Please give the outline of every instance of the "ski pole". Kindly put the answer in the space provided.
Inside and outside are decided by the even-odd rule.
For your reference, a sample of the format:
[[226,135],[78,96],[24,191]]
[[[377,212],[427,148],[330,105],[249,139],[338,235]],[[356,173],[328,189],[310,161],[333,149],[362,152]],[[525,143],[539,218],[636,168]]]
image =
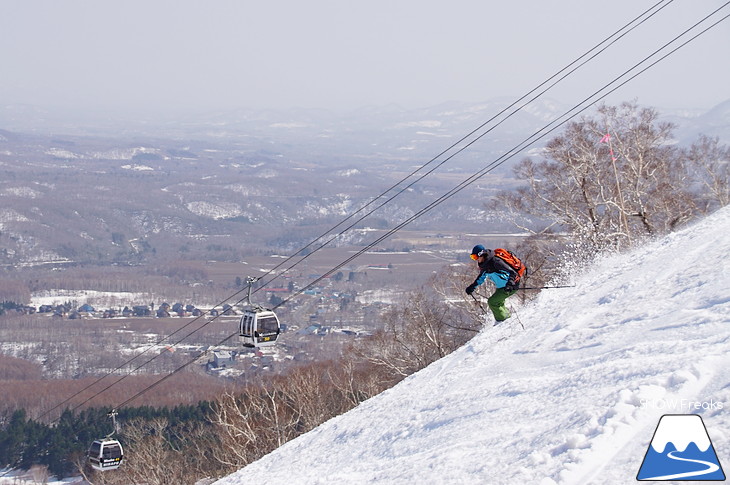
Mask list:
[[486,315],[487,313],[485,309],[483,307],[481,303],[474,295],[475,294],[471,294],[472,297],[481,309],[485,314]]
[[519,290],[535,290],[546,289],[567,288],[572,288],[577,287],[574,285],[560,285],[556,286],[552,286],[532,287],[524,287],[516,288]]

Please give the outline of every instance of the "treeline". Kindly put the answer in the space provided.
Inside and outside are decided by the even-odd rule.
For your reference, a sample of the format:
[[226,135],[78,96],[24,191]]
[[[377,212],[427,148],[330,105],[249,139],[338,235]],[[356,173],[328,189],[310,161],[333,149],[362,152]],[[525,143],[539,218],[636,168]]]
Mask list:
[[[63,477],[79,474],[79,466],[84,464],[86,451],[93,441],[107,436],[114,431],[112,421],[108,415],[109,409],[89,408],[76,414],[68,410],[64,411],[55,424],[47,424],[28,418],[25,410],[16,410],[3,424],[0,434],[0,465],[20,469],[28,469],[38,465],[45,466],[50,473],[58,477]],[[158,419],[165,419],[169,424],[168,432],[172,444],[174,435],[173,430],[181,429],[193,423],[203,423],[210,422],[211,406],[209,402],[201,402],[195,405],[182,405],[171,408],[132,407],[119,410],[118,420],[131,422],[135,421],[148,422]]]
[[[72,409],[90,407],[113,406],[139,393],[144,392],[133,403],[138,406],[171,407],[178,405],[192,405],[202,400],[211,400],[226,389],[226,382],[201,372],[178,372],[160,383],[161,375],[110,375],[103,379],[96,377],[89,377],[78,379],[49,379],[37,378],[38,368],[29,363],[23,363],[22,359],[3,357],[0,364],[12,364],[2,372],[10,378],[0,380],[0,388],[3,392],[3,397],[0,401],[0,427],[15,410],[23,409],[31,416],[43,417],[45,422],[58,419],[58,414],[66,405]],[[70,400],[62,406],[58,405],[65,399]]]
[[[129,302],[130,294],[136,294],[141,305],[153,301],[176,300],[219,301],[224,298],[227,288],[210,283],[211,277],[202,263],[183,260],[174,260],[145,265],[129,266],[70,264],[64,267],[63,271],[50,271],[45,267],[0,270],[0,299],[28,304],[31,300],[31,295],[39,295],[45,291],[54,292],[59,289],[81,291],[91,289],[99,292],[120,293],[118,301],[108,294],[104,296],[104,305],[121,306]],[[95,297],[91,295],[87,301],[80,302],[96,305]]]
[[12,380],[14,381],[25,380],[39,380],[42,376],[42,371],[39,365],[33,363],[26,360],[0,354],[0,382]]
[[235,392],[224,392],[213,402],[202,401],[197,404],[158,408],[147,406],[118,409],[119,431],[112,436],[121,442],[125,451],[124,463],[117,471],[100,473],[90,468],[87,462],[86,451],[93,441],[109,435],[114,428],[107,408],[89,408],[76,413],[66,409],[54,423],[48,424],[29,418],[24,409],[14,411],[0,426],[0,466],[21,469],[44,467],[48,473],[60,478],[82,475],[94,483],[192,484],[202,478],[224,476],[270,452],[287,441],[352,408],[364,400],[383,391],[395,382],[374,366],[350,361],[320,363],[296,369],[288,374],[249,384]]
[[6,305],[6,303],[17,302],[30,302],[31,292],[27,285],[23,282],[3,277],[0,281],[0,293],[3,303],[0,307],[0,315],[2,315],[6,309],[10,309]]

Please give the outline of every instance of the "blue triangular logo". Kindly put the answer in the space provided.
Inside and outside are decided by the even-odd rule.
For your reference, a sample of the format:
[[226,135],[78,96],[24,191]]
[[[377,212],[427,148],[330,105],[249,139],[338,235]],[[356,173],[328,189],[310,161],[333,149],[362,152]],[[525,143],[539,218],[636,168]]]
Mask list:
[[696,414],[676,415],[667,414],[661,417],[646,453],[640,469],[637,475],[637,480],[667,481],[671,480],[718,481],[724,481],[726,478],[708,434],[702,418]]

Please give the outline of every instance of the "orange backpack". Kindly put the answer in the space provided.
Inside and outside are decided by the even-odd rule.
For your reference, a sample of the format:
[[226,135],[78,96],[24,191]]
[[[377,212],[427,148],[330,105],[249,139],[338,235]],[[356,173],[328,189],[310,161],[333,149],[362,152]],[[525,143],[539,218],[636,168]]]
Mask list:
[[494,255],[505,261],[508,265],[512,267],[518,275],[514,283],[519,283],[524,275],[526,271],[526,266],[522,263],[520,259],[515,256],[511,251],[501,248],[495,248],[494,251]]

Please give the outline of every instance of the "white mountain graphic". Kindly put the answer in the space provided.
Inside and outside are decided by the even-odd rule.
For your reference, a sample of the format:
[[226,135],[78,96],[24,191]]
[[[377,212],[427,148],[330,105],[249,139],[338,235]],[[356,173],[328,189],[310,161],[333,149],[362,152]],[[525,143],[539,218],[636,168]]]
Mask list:
[[636,479],[658,481],[691,479],[696,480],[725,480],[724,474],[701,417],[697,415],[665,415],[660,420]]
[[704,452],[711,446],[711,442],[703,424],[702,419],[697,415],[666,415],[661,418],[651,443],[651,445],[657,453],[663,453],[667,444],[671,441],[677,450],[681,452],[686,450],[687,446],[692,442],[696,444],[700,451]]

